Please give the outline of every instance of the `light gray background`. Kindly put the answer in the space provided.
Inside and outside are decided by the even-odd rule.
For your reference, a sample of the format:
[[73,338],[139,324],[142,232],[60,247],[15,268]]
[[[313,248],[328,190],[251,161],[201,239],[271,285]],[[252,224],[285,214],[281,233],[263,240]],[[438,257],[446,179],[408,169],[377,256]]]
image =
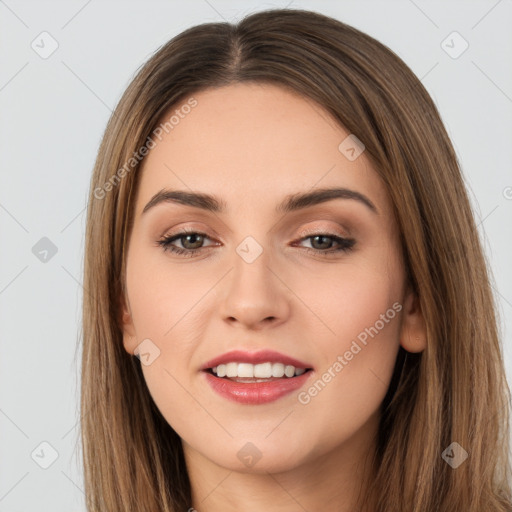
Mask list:
[[[508,376],[512,375],[512,271],[511,266],[512,228],[512,0],[490,1],[284,1],[276,2],[204,0],[187,1],[31,1],[0,0],[0,102],[1,156],[0,221],[0,512],[32,512],[44,510],[72,512],[85,511],[78,434],[79,373],[80,351],[77,347],[80,318],[86,195],[98,145],[111,112],[137,69],[159,46],[181,31],[197,23],[238,19],[251,12],[285,6],[315,10],[342,20],[373,36],[394,50],[420,77],[439,108],[461,162],[479,224],[479,228],[495,278],[494,290],[499,301]],[[455,30],[469,43],[469,48],[455,60],[440,45]],[[41,45],[39,34],[46,30],[58,43],[58,49],[45,60],[31,48],[32,43]],[[59,251],[43,263],[31,249],[43,237],[48,237]],[[47,470],[37,464],[50,461],[51,449],[39,443],[48,442],[60,455]],[[459,40],[447,41],[455,50],[461,48]]]

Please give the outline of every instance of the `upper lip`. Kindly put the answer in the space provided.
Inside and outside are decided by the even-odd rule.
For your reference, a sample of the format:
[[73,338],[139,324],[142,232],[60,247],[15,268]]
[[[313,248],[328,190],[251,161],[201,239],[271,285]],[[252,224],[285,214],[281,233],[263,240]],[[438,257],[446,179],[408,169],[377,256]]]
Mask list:
[[232,362],[258,364],[268,362],[282,363],[285,365],[291,365],[297,368],[309,369],[313,367],[310,364],[272,350],[263,350],[252,352],[241,350],[234,350],[225,353],[210,360],[201,367],[201,370],[206,370],[217,366],[221,364],[226,364]]

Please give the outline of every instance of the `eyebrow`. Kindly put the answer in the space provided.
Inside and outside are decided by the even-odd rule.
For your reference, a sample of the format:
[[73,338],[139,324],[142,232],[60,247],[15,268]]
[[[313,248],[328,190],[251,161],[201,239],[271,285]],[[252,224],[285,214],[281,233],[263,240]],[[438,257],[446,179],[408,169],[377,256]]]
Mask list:
[[[372,201],[364,195],[356,191],[345,188],[322,188],[303,193],[297,193],[286,196],[284,200],[276,207],[276,213],[287,213],[303,209],[327,202],[336,199],[355,200],[366,206],[369,210],[378,215],[378,210]],[[143,209],[142,214],[159,204],[164,203],[176,203],[201,209],[210,211],[216,213],[224,213],[227,208],[226,202],[215,196],[205,193],[176,190],[162,189],[153,196]]]

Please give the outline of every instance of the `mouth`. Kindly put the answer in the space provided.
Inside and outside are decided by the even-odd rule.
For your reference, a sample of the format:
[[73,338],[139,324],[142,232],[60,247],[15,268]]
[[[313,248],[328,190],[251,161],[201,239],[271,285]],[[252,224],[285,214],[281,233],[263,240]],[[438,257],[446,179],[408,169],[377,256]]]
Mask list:
[[268,352],[262,352],[255,354],[234,352],[211,361],[201,368],[201,372],[211,389],[223,398],[242,404],[259,405],[275,401],[301,388],[310,378],[314,373],[314,369],[306,364],[286,356]]

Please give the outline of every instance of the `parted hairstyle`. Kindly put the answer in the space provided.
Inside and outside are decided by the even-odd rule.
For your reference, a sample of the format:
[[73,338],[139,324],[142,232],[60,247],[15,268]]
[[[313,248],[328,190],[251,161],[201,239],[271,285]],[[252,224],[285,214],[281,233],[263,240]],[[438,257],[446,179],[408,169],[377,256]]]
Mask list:
[[[191,508],[191,490],[180,439],[156,407],[147,388],[138,359],[123,350],[120,300],[125,294],[126,251],[132,223],[142,158],[139,151],[173,106],[206,89],[241,82],[268,83],[285,87],[319,103],[347,130],[363,142],[366,156],[387,187],[399,231],[407,278],[419,298],[427,330],[427,347],[422,353],[407,353],[400,346],[390,387],[383,402],[372,476],[365,484],[360,510],[375,512],[502,512],[512,510],[510,485],[509,414],[510,392],[505,375],[496,300],[492,292],[492,279],[479,237],[457,156],[436,107],[420,80],[394,52],[367,34],[325,15],[305,10],[275,9],[254,13],[235,23],[205,23],[185,30],[158,49],[140,69],[124,93],[106,127],[93,172],[88,203],[84,268],[81,387],[81,436],[87,509],[91,512],[183,512]],[[455,441],[470,455],[456,470],[441,455]]]

